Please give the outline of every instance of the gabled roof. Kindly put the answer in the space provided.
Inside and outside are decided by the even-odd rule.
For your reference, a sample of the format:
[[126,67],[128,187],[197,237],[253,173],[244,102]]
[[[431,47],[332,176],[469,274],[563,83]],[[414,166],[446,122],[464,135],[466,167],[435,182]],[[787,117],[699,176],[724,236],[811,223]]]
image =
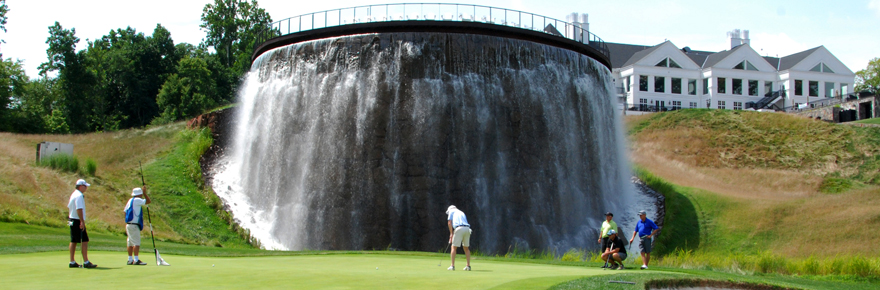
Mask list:
[[708,56],[702,67],[705,68],[711,67],[713,66],[734,52],[740,49],[746,45],[739,45],[730,50],[721,51]]
[[807,57],[820,48],[821,46],[807,50],[787,56],[781,58],[778,69],[780,71],[787,70],[791,68],[802,61]]
[[637,45],[614,43],[607,43],[610,53],[610,60],[613,68],[619,68],[624,67],[627,62],[633,57],[633,55],[643,50],[649,49],[655,47],[649,46]]
[[683,51],[686,55],[688,57],[695,63],[699,66],[702,67],[709,55],[711,55],[715,53],[715,52],[706,51],[702,51],[690,50],[686,52]]
[[770,65],[777,69],[778,72],[779,68],[780,59],[776,57],[772,57],[767,56],[763,57]]

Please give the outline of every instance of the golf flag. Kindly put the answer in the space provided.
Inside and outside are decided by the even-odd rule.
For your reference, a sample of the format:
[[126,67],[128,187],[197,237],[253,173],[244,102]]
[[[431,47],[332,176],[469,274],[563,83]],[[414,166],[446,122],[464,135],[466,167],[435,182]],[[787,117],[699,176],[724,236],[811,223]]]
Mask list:
[[156,260],[157,258],[156,264],[159,266],[170,266],[170,264],[165,261],[161,257],[157,249],[154,249],[156,254]]

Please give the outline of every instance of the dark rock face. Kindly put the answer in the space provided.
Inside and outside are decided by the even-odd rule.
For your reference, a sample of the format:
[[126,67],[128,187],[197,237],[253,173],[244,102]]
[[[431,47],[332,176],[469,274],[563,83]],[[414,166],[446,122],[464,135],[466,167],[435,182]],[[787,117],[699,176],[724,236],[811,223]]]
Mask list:
[[232,150],[219,162],[213,186],[241,224],[271,249],[394,249],[436,251],[448,242],[445,209],[452,203],[464,211],[474,229],[472,246],[487,254],[504,251],[511,247],[564,251],[570,248],[593,248],[603,212],[617,209],[634,194],[622,153],[624,145],[610,87],[609,71],[595,60],[567,50],[524,41],[477,35],[430,33],[390,33],[339,37],[288,46],[270,51],[256,61],[242,93]]

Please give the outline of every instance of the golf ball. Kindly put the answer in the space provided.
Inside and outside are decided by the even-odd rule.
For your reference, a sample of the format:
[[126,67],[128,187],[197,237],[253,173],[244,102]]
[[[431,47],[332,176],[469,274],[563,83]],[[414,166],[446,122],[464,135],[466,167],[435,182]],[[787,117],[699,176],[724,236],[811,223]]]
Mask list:
[[377,270],[380,268],[376,267],[376,271]]
[[216,265],[212,264],[212,268],[213,267]]

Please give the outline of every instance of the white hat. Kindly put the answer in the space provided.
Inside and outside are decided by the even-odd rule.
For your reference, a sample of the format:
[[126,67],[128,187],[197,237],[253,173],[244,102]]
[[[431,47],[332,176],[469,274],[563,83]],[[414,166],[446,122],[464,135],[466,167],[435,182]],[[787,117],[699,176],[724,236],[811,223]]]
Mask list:
[[78,181],[77,179],[76,186],[80,186],[83,185],[88,187],[91,185],[88,183],[83,179],[79,179]]
[[457,210],[456,206],[452,205],[450,205],[446,211],[446,214],[450,214],[450,212],[454,211],[452,210]]
[[134,188],[132,192],[132,196],[139,196],[143,194],[143,192],[141,188]]

